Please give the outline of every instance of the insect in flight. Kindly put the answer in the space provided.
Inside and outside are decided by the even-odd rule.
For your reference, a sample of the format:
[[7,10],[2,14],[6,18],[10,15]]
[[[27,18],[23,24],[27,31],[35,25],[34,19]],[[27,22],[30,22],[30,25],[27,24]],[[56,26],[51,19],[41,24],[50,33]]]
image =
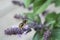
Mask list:
[[27,20],[23,20],[23,22],[19,24],[19,28],[23,28],[23,27],[27,22]]

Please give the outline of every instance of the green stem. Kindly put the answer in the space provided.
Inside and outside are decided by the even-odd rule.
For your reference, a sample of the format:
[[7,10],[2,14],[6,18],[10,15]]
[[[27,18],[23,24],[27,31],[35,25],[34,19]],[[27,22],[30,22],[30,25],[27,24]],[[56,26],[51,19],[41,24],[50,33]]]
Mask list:
[[53,0],[48,0],[38,9],[40,10],[36,10],[38,11],[34,14],[36,15],[43,12],[48,6],[52,1]]

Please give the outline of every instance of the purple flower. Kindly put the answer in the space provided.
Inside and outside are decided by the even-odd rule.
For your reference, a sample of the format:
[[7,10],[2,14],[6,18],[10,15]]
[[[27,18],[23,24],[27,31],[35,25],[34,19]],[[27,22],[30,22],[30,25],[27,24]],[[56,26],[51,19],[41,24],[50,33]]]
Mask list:
[[14,18],[19,19],[23,19],[23,20],[27,19],[27,17],[19,14],[15,14],[14,17]]
[[22,2],[20,2],[16,0],[15,2],[15,0],[11,2],[14,4],[20,6],[24,6],[25,7],[24,3]]
[[32,10],[33,9],[32,5],[31,7],[28,7],[28,10]]
[[32,22],[28,24],[29,26],[30,27],[34,29],[36,31],[38,31],[43,28],[43,25],[41,24],[39,24],[35,22]]
[[42,15],[45,16],[48,12],[48,10],[47,10],[43,12]]
[[30,32],[31,30],[31,28],[26,28],[28,29],[23,28],[23,32],[24,30],[26,34]]
[[7,35],[12,35],[21,34],[25,31],[23,31],[20,29],[16,27],[17,28],[7,28],[5,31],[6,36]]
[[31,30],[31,28],[27,25],[25,25],[23,29],[24,32],[25,30],[26,34],[30,32]]
[[44,40],[48,40],[51,34],[50,30],[46,30],[48,31],[44,32],[44,36],[43,34],[44,37]]
[[8,28],[5,30],[5,34],[8,35],[12,35],[21,34],[22,35],[25,31],[26,33],[26,34],[31,31],[31,27],[30,29],[27,25],[25,27],[21,29],[18,27]]
[[20,16],[22,15],[16,14],[15,13],[14,18],[19,19],[23,16]]
[[14,1],[16,0],[12,1],[12,3],[17,5],[21,3],[18,1]]

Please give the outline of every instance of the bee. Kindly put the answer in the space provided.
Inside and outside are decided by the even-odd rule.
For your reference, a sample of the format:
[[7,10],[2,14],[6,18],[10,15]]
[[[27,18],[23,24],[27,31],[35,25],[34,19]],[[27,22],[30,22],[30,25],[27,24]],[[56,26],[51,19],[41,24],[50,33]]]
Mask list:
[[27,20],[23,20],[22,23],[19,24],[19,28],[23,28],[23,27],[27,22]]

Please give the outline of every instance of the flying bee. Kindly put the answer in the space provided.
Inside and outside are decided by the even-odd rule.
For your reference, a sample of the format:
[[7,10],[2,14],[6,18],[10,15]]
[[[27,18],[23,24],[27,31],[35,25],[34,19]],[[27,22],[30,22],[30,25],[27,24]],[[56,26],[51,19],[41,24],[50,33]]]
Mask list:
[[23,22],[19,24],[19,28],[21,28],[22,29],[25,24],[26,24],[27,20],[23,20]]

